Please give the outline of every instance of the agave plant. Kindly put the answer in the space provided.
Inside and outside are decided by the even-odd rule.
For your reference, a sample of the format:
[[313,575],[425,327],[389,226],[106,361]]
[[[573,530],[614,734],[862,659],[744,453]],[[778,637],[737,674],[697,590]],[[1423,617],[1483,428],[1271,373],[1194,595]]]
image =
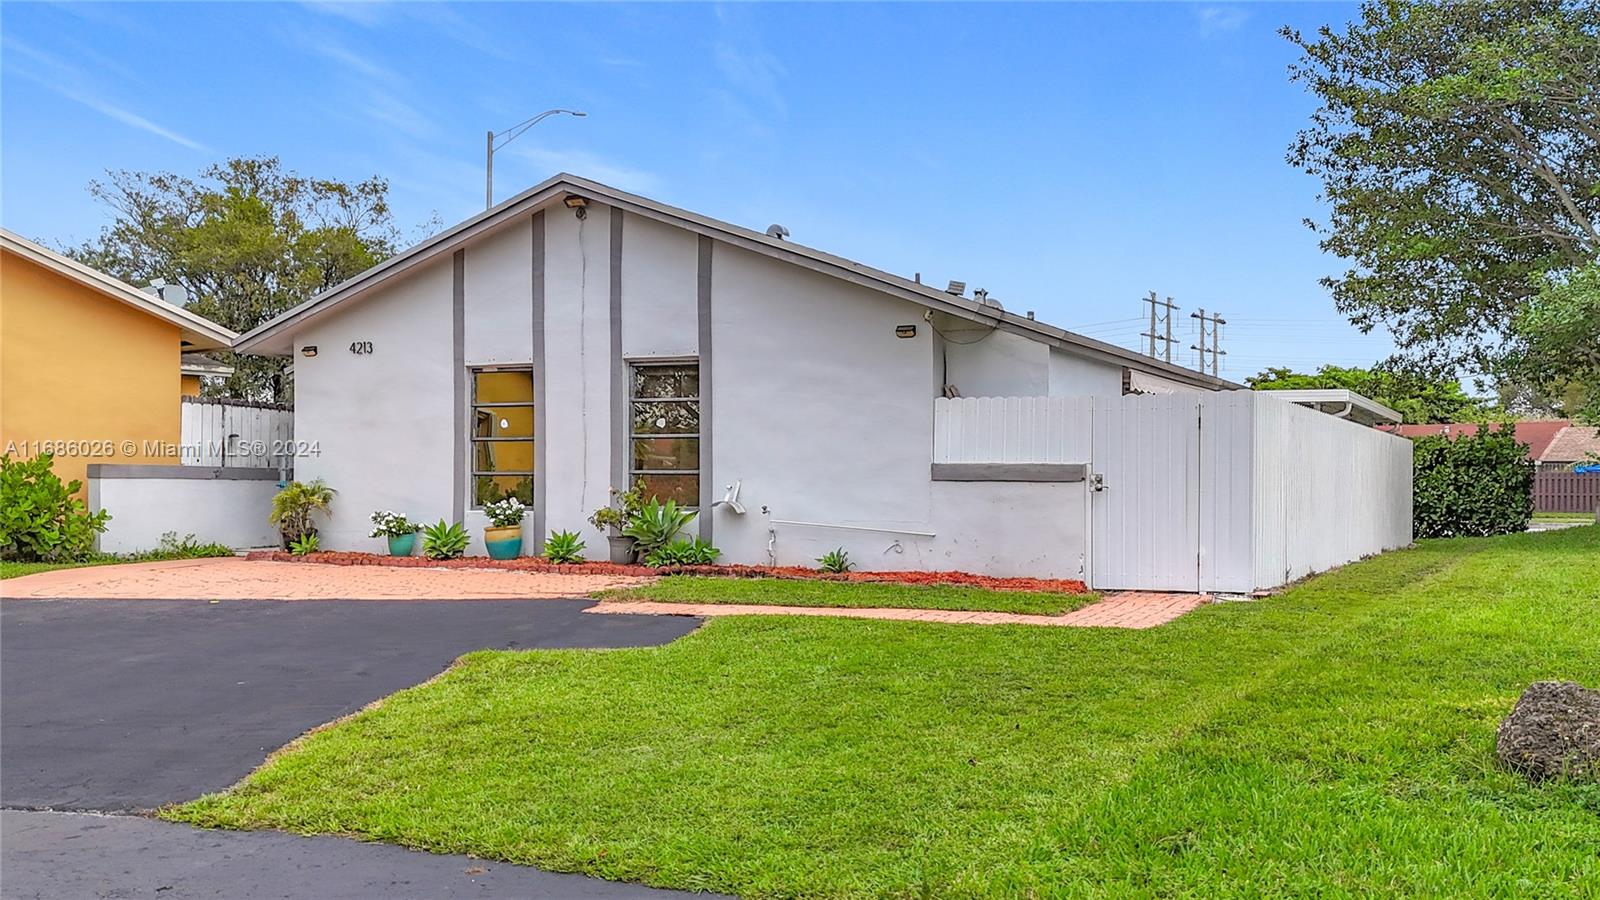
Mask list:
[[543,554],[546,560],[551,563],[562,564],[583,562],[582,552],[586,545],[575,531],[556,531],[549,536],[544,545]]
[[435,524],[427,526],[422,530],[424,555],[429,558],[441,560],[458,558],[464,553],[470,539],[467,531],[461,523],[450,523],[442,519]]
[[623,525],[622,534],[634,538],[640,555],[647,557],[654,551],[670,543],[696,514],[693,510],[680,508],[675,501],[669,499],[663,503],[653,498],[643,506]]

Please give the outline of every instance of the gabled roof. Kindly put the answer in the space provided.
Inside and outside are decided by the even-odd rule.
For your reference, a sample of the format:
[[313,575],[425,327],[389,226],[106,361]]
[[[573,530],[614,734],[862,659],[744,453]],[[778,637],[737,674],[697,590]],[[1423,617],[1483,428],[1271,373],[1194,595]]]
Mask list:
[[1557,433],[1542,452],[1534,458],[1546,463],[1563,463],[1578,462],[1600,458],[1600,428],[1580,425],[1568,425]]
[[235,373],[235,367],[202,353],[182,353],[180,364],[180,372],[184,375],[227,377]]
[[177,326],[189,350],[227,349],[239,337],[236,333],[198,315],[19,236],[0,227],[0,247],[70,280],[96,291],[103,295]]
[[1242,385],[1154,359],[979,302],[793,242],[680,209],[564,172],[420,243],[318,295],[238,338],[236,352],[289,354],[288,338],[298,327],[351,300],[365,290],[404,273],[412,267],[449,252],[500,225],[574,193],[615,206],[631,213],[669,224],[805,268],[906,299],[926,307],[982,323],[1086,356],[1174,378],[1183,382],[1212,389],[1241,389]]
[[[1528,446],[1527,459],[1539,461],[1558,433],[1571,424],[1566,418],[1545,420],[1526,420],[1513,423],[1514,434],[1517,441]],[[1395,430],[1400,435],[1412,438],[1431,435],[1441,435],[1476,434],[1480,426],[1475,423],[1436,423],[1432,424],[1409,424],[1397,426]],[[1491,426],[1498,429],[1503,426]]]

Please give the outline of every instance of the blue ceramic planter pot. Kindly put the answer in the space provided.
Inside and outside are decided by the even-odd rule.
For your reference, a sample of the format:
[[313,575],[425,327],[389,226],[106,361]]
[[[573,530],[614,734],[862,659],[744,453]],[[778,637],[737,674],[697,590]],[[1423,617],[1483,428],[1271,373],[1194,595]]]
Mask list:
[[416,535],[412,533],[403,535],[387,537],[389,555],[395,557],[408,557],[412,555],[415,547]]
[[521,554],[522,539],[520,527],[513,526],[504,528],[486,528],[484,532],[486,549],[490,558],[497,560],[508,560],[518,558]]

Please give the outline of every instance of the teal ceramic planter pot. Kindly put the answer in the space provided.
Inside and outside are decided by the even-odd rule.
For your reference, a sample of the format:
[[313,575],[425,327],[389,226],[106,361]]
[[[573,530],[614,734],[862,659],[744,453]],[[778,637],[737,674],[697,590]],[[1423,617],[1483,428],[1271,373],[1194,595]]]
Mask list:
[[413,555],[416,539],[416,533],[387,537],[389,555],[395,557],[408,557]]
[[522,537],[520,527],[514,526],[504,528],[486,527],[484,534],[487,553],[491,559],[500,560],[515,559],[521,555]]

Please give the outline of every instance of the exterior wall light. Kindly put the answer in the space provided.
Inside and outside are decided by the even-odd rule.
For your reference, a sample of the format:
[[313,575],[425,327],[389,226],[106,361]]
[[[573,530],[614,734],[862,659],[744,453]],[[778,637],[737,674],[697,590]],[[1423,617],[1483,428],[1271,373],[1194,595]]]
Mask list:
[[567,208],[574,210],[576,216],[580,219],[586,218],[587,208],[589,201],[584,197],[574,194],[568,194],[564,199],[564,203]]
[[309,358],[317,356],[318,351],[318,347],[315,345],[306,345],[301,348],[301,354],[305,357]]

